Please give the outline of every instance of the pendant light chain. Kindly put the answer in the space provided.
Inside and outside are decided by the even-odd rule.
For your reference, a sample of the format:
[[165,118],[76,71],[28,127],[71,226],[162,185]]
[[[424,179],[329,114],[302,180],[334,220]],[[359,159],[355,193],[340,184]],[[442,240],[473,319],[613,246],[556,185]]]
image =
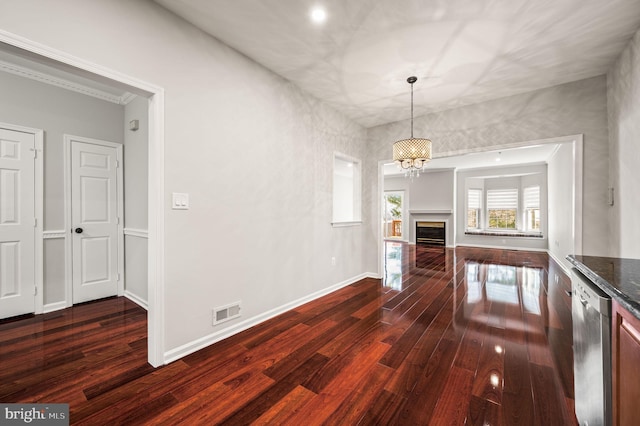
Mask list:
[[413,139],[414,138],[413,127],[414,106],[414,98],[413,87],[413,83],[411,83],[411,139]]

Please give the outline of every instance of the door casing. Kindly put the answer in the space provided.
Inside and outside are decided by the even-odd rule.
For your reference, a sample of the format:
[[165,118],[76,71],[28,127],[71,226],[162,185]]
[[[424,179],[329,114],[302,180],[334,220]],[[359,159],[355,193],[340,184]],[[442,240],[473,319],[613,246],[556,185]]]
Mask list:
[[116,183],[117,191],[116,197],[118,221],[117,240],[117,269],[119,276],[117,284],[117,296],[124,296],[125,269],[124,271],[124,229],[123,164],[123,144],[83,137],[64,134],[64,179],[65,189],[64,196],[65,200],[64,204],[65,210],[65,231],[70,238],[65,238],[65,298],[67,306],[73,306],[73,241],[72,234],[73,230],[72,215],[72,196],[71,198],[72,174],[71,147],[74,141],[113,148],[116,150],[116,155],[119,166],[116,173],[117,185]]

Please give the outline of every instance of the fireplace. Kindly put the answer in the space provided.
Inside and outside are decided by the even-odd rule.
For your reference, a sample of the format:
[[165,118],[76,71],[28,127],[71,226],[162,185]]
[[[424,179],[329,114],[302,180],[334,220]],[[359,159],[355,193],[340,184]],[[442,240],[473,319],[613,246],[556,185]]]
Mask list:
[[445,222],[425,221],[416,221],[416,244],[444,246],[446,245],[446,231]]

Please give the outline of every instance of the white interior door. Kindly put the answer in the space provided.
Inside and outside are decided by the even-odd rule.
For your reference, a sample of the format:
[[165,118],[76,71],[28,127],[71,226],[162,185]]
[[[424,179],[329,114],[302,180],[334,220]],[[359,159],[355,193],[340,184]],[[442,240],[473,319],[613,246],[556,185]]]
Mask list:
[[0,319],[18,315],[35,312],[35,216],[35,136],[32,134],[0,128]]
[[72,235],[72,278],[73,304],[116,295],[118,291],[118,187],[117,181],[118,155],[117,149],[113,147],[71,140],[71,213]]

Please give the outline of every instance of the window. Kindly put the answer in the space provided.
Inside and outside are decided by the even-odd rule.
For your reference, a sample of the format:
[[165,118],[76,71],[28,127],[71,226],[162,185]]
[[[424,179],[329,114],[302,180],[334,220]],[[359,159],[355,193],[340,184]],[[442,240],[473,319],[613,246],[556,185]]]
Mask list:
[[540,231],[540,186],[533,186],[524,188],[524,212],[525,218],[524,222],[526,231]]
[[482,189],[468,189],[467,196],[467,229],[480,229],[480,214],[482,206],[481,200],[482,200]]
[[333,224],[348,224],[361,221],[361,187],[360,180],[361,170],[360,161],[336,152],[334,155],[333,180]]
[[514,188],[512,189],[496,189],[487,191],[488,229],[517,229],[516,223],[518,204],[518,190]]

